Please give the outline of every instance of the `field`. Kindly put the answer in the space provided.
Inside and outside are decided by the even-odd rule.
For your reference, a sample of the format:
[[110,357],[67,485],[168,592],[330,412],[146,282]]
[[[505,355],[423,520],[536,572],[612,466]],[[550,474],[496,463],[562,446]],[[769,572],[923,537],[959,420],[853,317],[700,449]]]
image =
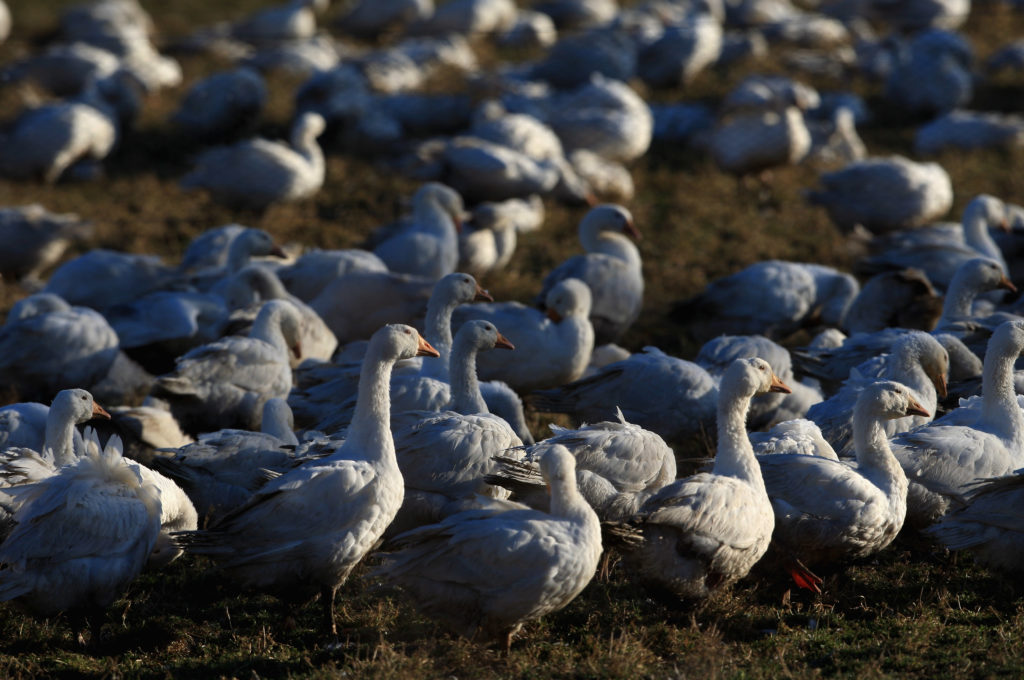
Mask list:
[[[875,559],[829,574],[821,596],[792,590],[783,573],[760,570],[702,607],[685,606],[646,594],[618,567],[607,581],[595,581],[567,609],[525,627],[508,656],[447,635],[418,614],[396,593],[364,579],[365,569],[358,569],[338,597],[343,630],[337,643],[320,636],[316,606],[305,607],[289,620],[276,601],[263,596],[241,596],[202,561],[184,557],[160,573],[145,573],[110,613],[100,654],[83,653],[65,619],[39,621],[0,605],[0,677],[220,678],[301,677],[603,678],[1018,677],[1024,674],[1024,602],[1017,584],[909,536]],[[264,214],[234,212],[213,203],[204,193],[184,193],[176,184],[200,146],[176,132],[167,121],[185,87],[149,96],[140,120],[106,164],[106,178],[90,183],[41,184],[0,181],[0,206],[39,202],[52,211],[77,213],[95,222],[95,238],[88,246],[159,254],[174,263],[193,235],[232,221],[265,228],[281,242],[328,248],[357,247],[375,226],[390,221],[417,186],[371,159],[330,151],[325,188],[311,201],[274,206]],[[811,261],[847,268],[853,263],[846,244],[822,210],[805,204],[800,191],[815,184],[820,168],[802,166],[778,170],[767,186],[721,174],[708,158],[689,150],[659,144],[631,168],[638,194],[628,205],[641,232],[647,287],[644,312],[622,343],[634,351],[648,344],[689,359],[698,349],[686,336],[686,324],[668,317],[672,304],[701,290],[707,281],[767,257]],[[510,270],[483,282],[497,299],[531,299],[546,271],[577,250],[576,225],[583,211],[549,203],[544,229],[522,237]],[[938,159],[953,177],[956,217],[970,198],[981,191],[1024,204],[1024,150],[942,154]],[[159,28],[159,44],[167,44],[197,26],[236,17],[260,4],[252,0],[177,0],[172,3],[143,2]],[[16,24],[14,36],[0,47],[0,64],[40,47],[56,29],[58,0],[9,0]],[[1024,34],[1024,15],[993,1],[977,0],[966,31],[980,63],[999,46]],[[651,101],[694,99],[714,102],[750,72],[786,72],[775,57],[703,74],[686,90],[641,91]],[[911,153],[915,122],[879,106],[876,121],[860,131],[872,154]],[[1018,112],[1024,105],[1024,77],[1020,73],[979,84],[974,108]],[[272,77],[272,99],[258,133],[277,138],[287,129],[297,78]],[[808,80],[822,90],[851,87],[877,105],[881,89],[875,82]],[[208,58],[181,56],[186,84],[227,64]],[[24,92],[16,85],[0,87],[0,116],[5,122],[17,114]],[[0,301],[4,310],[27,292],[8,281]],[[508,57],[481,43],[481,60],[486,66]],[[459,87],[457,79],[433,83],[438,89]],[[546,420],[531,420],[540,435]]]

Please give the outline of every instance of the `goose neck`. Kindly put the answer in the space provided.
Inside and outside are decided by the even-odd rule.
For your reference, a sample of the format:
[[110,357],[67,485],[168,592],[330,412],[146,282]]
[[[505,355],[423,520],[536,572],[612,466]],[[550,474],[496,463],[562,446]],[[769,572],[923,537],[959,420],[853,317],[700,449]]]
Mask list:
[[550,515],[560,517],[588,526],[599,527],[599,521],[594,511],[579,492],[575,473],[564,479],[552,478],[550,486]]
[[1018,447],[1024,443],[1024,418],[1015,396],[1013,369],[1018,352],[999,351],[999,348],[990,348],[984,359],[982,383],[982,421],[997,431],[1003,432],[1006,438],[1012,439]]
[[947,291],[943,306],[942,317],[939,323],[939,327],[946,322],[951,322],[971,317],[973,302],[978,292],[975,286],[969,281],[962,277],[954,276]]
[[717,418],[717,428],[718,440],[716,457],[713,470],[716,474],[735,477],[749,482],[760,488],[764,488],[763,480],[746,429],[746,419],[752,395],[740,394],[730,391],[719,395]]
[[452,351],[450,371],[451,397],[451,410],[463,414],[488,413],[488,408],[481,394],[476,369],[477,346],[472,342],[472,338],[463,337],[458,338]]
[[438,352],[441,356],[433,361],[423,361],[423,375],[440,379],[447,380],[451,358],[453,339],[451,328],[451,320],[453,312],[458,303],[447,296],[435,295],[429,299],[425,321],[425,337]]
[[901,496],[905,507],[908,482],[904,471],[892,452],[884,426],[884,421],[872,412],[872,403],[862,400],[854,408],[854,429],[853,433],[855,453],[860,473],[884,492],[891,499],[898,501]]
[[271,345],[281,355],[287,357],[289,349],[281,327],[281,315],[278,310],[268,311],[265,306],[257,316],[250,332],[250,338],[258,339]]
[[390,426],[390,383],[393,362],[378,357],[367,356],[360,374],[356,405],[345,445],[339,450],[339,454],[352,445],[362,452],[362,457],[369,460],[382,460],[395,457],[394,446]]
[[51,406],[46,421],[44,450],[52,451],[54,466],[59,467],[69,464],[75,460],[73,441],[75,426],[73,415],[58,406]]

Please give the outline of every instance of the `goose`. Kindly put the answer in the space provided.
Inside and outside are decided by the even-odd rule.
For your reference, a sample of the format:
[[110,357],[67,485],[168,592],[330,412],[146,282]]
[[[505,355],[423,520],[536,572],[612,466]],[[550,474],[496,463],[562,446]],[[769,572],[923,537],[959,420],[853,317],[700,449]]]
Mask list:
[[811,203],[824,206],[833,222],[843,231],[850,231],[858,224],[874,234],[919,226],[942,217],[952,208],[953,195],[951,181],[947,172],[937,163],[918,163],[901,156],[895,155],[888,157],[874,157],[848,164],[842,169],[821,175],[820,180],[824,186],[823,190],[808,192],[807,197]]
[[478,370],[483,380],[500,380],[520,392],[558,386],[579,378],[587,366],[594,344],[594,332],[588,317],[591,306],[591,295],[587,285],[576,278],[566,278],[550,289],[546,298],[547,313],[516,303],[487,303],[462,306],[453,311],[453,323],[456,328],[470,319],[485,319],[507,330],[508,337],[516,346],[520,357],[513,365],[496,357],[482,355],[478,361]]
[[226,265],[229,249],[234,240],[248,228],[235,222],[222,226],[205,230],[191,240],[177,268],[177,272],[182,275],[189,275],[197,271],[215,268],[222,268]]
[[[453,344],[451,319],[455,308],[462,304],[478,300],[493,300],[487,291],[481,288],[471,275],[457,272],[448,275],[436,283],[427,306],[424,336],[439,353],[439,359],[421,363],[411,360],[400,363],[392,375],[391,392],[393,409],[397,412],[409,410],[439,410],[451,397],[448,387],[448,367]],[[356,394],[362,366],[357,362],[333,366],[314,367],[300,373],[300,387],[293,390],[288,400],[300,423],[319,423],[315,429],[328,432],[344,426],[351,416],[351,412],[339,413],[338,405],[350,401]]]
[[640,239],[629,211],[620,205],[604,204],[590,209],[578,226],[579,239],[587,254],[573,256],[550,272],[545,278],[537,302],[543,303],[550,290],[561,281],[571,277],[581,280],[591,289],[593,299],[590,316],[594,329],[596,343],[601,344],[617,341],[639,316],[642,304],[644,287],[640,252],[627,236]]
[[337,339],[318,314],[308,305],[289,293],[273,271],[264,267],[251,265],[239,271],[227,281],[224,291],[228,307],[234,309],[230,320],[236,326],[235,334],[240,334],[237,327],[250,325],[255,319],[264,302],[276,299],[289,301],[298,311],[300,316],[298,334],[298,346],[302,349],[299,353],[290,355],[290,364],[293,369],[307,359],[326,361],[332,357],[338,345]]
[[587,149],[576,149],[568,155],[568,160],[584,186],[589,186],[592,193],[583,197],[589,202],[596,201],[598,197],[611,201],[623,202],[632,200],[635,195],[635,185],[630,171],[622,164],[605,158]]
[[413,197],[413,224],[378,245],[373,251],[387,266],[389,271],[420,276],[435,280],[455,271],[458,260],[457,233],[461,226],[464,210],[462,198],[456,191],[442,184],[431,182],[420,187]]
[[189,283],[197,289],[224,295],[223,290],[226,279],[250,265],[255,257],[266,256],[282,259],[288,258],[286,252],[276,243],[271,235],[263,229],[245,228],[230,238],[226,248],[226,254],[223,264],[193,271],[188,276]]
[[292,263],[277,270],[278,276],[289,292],[304,302],[309,303],[319,295],[331,282],[348,274],[360,272],[388,272],[387,265],[373,253],[358,249],[344,250],[313,250],[305,253]]
[[151,396],[167,401],[174,416],[189,434],[235,426],[247,429],[258,429],[262,405],[271,397],[286,397],[293,383],[288,355],[289,349],[296,344],[301,318],[296,308],[285,300],[272,300],[264,304],[248,337],[232,336],[196,348],[179,358],[175,372],[157,378]]
[[444,35],[454,33],[468,36],[491,35],[508,30],[515,18],[516,6],[512,0],[455,0],[438,6],[432,14],[412,24],[408,29],[411,34],[420,35]]
[[924,272],[919,269],[910,267],[903,269],[878,273],[862,284],[860,291],[851,304],[843,320],[844,328],[850,335],[880,331],[892,327],[926,330],[933,329],[941,313],[943,299]]
[[142,570],[157,541],[160,529],[161,501],[159,488],[140,477],[137,470],[125,465],[117,451],[88,447],[83,456],[40,482],[21,486],[15,493],[18,500],[13,518],[14,528],[0,546],[0,601],[15,600],[35,614],[48,617],[63,611],[85,620],[91,630],[91,644],[99,644],[104,612]]
[[73,307],[55,294],[37,293],[20,301],[11,309],[6,322],[0,329],[0,382],[16,389],[23,399],[39,399],[48,397],[61,389],[76,386],[90,387],[98,383],[108,374],[118,355],[118,336],[107,321],[96,311],[83,307]]
[[930,421],[935,412],[939,397],[946,397],[949,366],[949,354],[933,336],[919,331],[909,331],[892,344],[891,353],[870,361],[853,370],[841,389],[829,399],[811,407],[807,413],[807,418],[819,426],[825,438],[841,457],[852,454],[856,439],[856,426],[854,418],[861,393],[878,380],[898,383],[909,388],[929,416],[894,417],[885,421],[881,427],[888,438],[913,429]]
[[973,51],[969,42],[959,33],[934,28],[921,31],[900,46],[886,82],[885,97],[889,102],[908,114],[933,115],[945,113],[967,104],[973,95]]
[[122,66],[118,56],[107,50],[82,42],[52,44],[41,52],[19,60],[8,67],[4,73],[12,80],[17,81],[27,79],[58,97],[72,97],[82,92],[91,80],[99,80],[115,73]]
[[164,264],[158,256],[126,253],[104,249],[93,249],[60,265],[49,278],[43,292],[58,295],[72,305],[79,305],[101,310],[117,304],[130,304],[143,295],[167,287],[175,278],[175,271]]
[[316,140],[325,128],[324,119],[318,114],[308,112],[301,115],[294,123],[291,132],[291,145],[259,138],[209,150],[200,155],[193,170],[181,180],[182,188],[206,188],[218,202],[261,211],[274,202],[298,200],[312,196],[320,189],[324,181],[324,156]]
[[886,0],[871,0],[864,5],[865,14],[870,18],[876,20],[895,30],[910,33],[933,27],[955,30],[961,26],[969,17],[971,5],[970,0],[910,0],[898,3],[893,3]]
[[337,278],[327,285],[322,290],[309,304],[321,317],[342,346],[357,340],[367,340],[382,324],[392,321],[415,323],[422,318],[436,280],[428,277],[388,272],[358,271]]
[[41,273],[57,263],[69,245],[90,238],[93,232],[92,224],[73,213],[60,214],[50,212],[37,202],[26,206],[0,208],[0,238],[5,244],[4,252],[0,256],[0,273],[8,280],[21,280],[23,284],[34,288],[42,286]]
[[437,352],[411,327],[395,323],[378,330],[371,339],[360,381],[358,405],[346,441],[334,454],[291,471],[269,482],[246,504],[206,530],[181,534],[178,539],[188,551],[210,557],[239,583],[249,588],[270,589],[302,602],[320,592],[326,630],[332,635],[337,635],[333,606],[335,593],[359,561],[373,548],[403,502],[404,488],[390,429],[390,406],[388,389],[393,362],[415,356],[437,356]]
[[633,354],[626,359],[607,365],[594,375],[556,388],[531,393],[528,402],[539,412],[568,413],[578,422],[598,422],[615,418],[617,406],[628,421],[656,433],[671,444],[686,442],[713,423],[719,391],[717,382],[705,369],[694,363],[670,356],[654,347],[645,347],[643,352]]
[[471,220],[466,223],[459,237],[459,261],[457,267],[458,271],[466,272],[477,278],[483,278],[506,267],[513,256],[517,243],[517,232],[516,223],[494,203],[479,206],[473,212]]
[[541,460],[541,471],[551,488],[550,513],[529,509],[524,506],[504,504],[466,511],[448,517],[441,522],[404,533],[391,541],[392,549],[373,575],[403,587],[420,610],[462,636],[479,641],[501,640],[508,651],[512,638],[523,623],[564,607],[586,587],[596,571],[602,548],[598,517],[577,490],[574,458],[562,447],[555,446]]
[[546,14],[528,9],[517,9],[515,22],[498,36],[498,44],[503,47],[516,49],[549,48],[557,42],[557,30],[551,18]]
[[153,467],[180,485],[194,505],[204,525],[218,520],[244,504],[268,479],[267,470],[278,472],[285,471],[301,462],[293,455],[299,441],[293,429],[293,416],[285,400],[277,397],[267,400],[263,407],[260,432],[251,432],[246,430],[226,429],[200,435],[197,441],[172,450],[165,449],[153,459]]
[[960,503],[972,483],[979,479],[1008,474],[1024,465],[1024,415],[1018,405],[1013,386],[1013,364],[1024,348],[1024,320],[1003,322],[993,333],[984,360],[983,386],[980,406],[964,411],[957,409],[930,424],[894,438],[892,443],[894,452],[907,474],[910,484],[907,522],[917,528],[932,524],[952,507]]
[[326,10],[329,0],[292,0],[283,4],[262,9],[232,25],[231,32],[234,37],[256,45],[267,44],[271,45],[292,40],[300,40],[313,37],[316,32],[316,23],[315,12]]
[[969,550],[977,562],[1003,572],[1019,572],[1022,566],[1021,551],[1021,534],[1024,529],[1021,525],[1019,509],[1021,504],[1021,482],[1024,477],[1019,473],[986,480],[972,488],[964,505],[951,511],[925,530],[928,535],[936,539],[951,550]]
[[707,14],[698,14],[677,25],[666,26],[659,38],[638,50],[636,70],[639,77],[651,87],[671,87],[689,84],[698,74],[716,62],[721,55],[723,38],[723,26],[719,20]]
[[820,428],[811,420],[802,418],[779,422],[767,431],[748,433],[756,456],[783,454],[811,455],[838,461],[839,457],[831,445],[824,437]]
[[434,10],[434,0],[358,0],[338,19],[337,25],[343,32],[371,39],[389,28],[400,28],[417,20],[427,18]]
[[[982,257],[969,260],[958,269],[951,282],[943,306],[943,313],[936,325],[936,330],[963,334],[964,329],[970,331],[975,324],[992,325],[974,314],[974,304],[979,293],[1001,289],[1007,290],[1013,293],[1017,292],[1016,286],[1006,277],[1005,271],[998,262],[989,258]],[[995,314],[992,320],[997,323],[1001,315]]]
[[811,134],[800,110],[795,107],[790,107],[781,112],[769,111],[745,112],[731,115],[720,120],[713,133],[710,141],[712,155],[717,165],[724,171],[738,175],[760,172],[778,166],[795,165],[805,158],[811,149]]
[[441,520],[463,499],[478,493],[502,497],[498,490],[484,483],[483,477],[497,468],[491,457],[523,444],[507,422],[489,412],[480,392],[475,367],[478,353],[497,348],[512,350],[517,349],[490,321],[471,320],[457,331],[451,358],[451,400],[441,412],[411,411],[393,413],[391,423],[398,463],[406,485],[405,501],[386,534],[393,535],[412,528]]
[[4,483],[27,481],[22,477],[11,478],[7,465],[31,453],[39,455],[56,468],[72,463],[83,449],[83,441],[75,426],[96,418],[111,418],[108,412],[97,403],[89,392],[83,389],[76,388],[59,391],[48,409],[42,404],[17,404],[3,408],[6,439],[3,447],[5,468]]
[[521,198],[534,194],[547,195],[553,193],[559,185],[562,175],[555,163],[536,159],[517,149],[473,136],[459,136],[451,140],[436,151],[441,170],[441,178],[469,200],[476,201],[499,201],[511,198]]
[[915,153],[919,155],[936,155],[948,149],[968,152],[980,149],[1007,148],[1017,148],[1024,144],[1024,118],[1018,115],[964,110],[955,110],[946,113],[918,129],[915,135],[914,146]]
[[771,504],[745,428],[747,406],[755,394],[789,389],[773,373],[768,363],[758,358],[737,359],[723,377],[718,398],[718,448],[712,471],[677,480],[659,490],[641,506],[637,521],[644,535],[640,544],[625,556],[628,565],[643,580],[666,588],[684,598],[701,599],[743,577],[768,549],[775,522]]
[[743,111],[773,111],[782,112],[794,107],[802,111],[817,109],[821,106],[821,95],[814,87],[785,76],[755,74],[746,78],[738,85],[728,92],[721,104],[721,111],[725,114]]
[[[169,411],[155,406],[141,405],[139,406],[116,406],[109,409],[113,434],[117,434],[122,440],[124,455],[150,466],[159,449],[176,449],[194,442],[194,438],[184,433],[178,423]],[[93,426],[102,435],[102,427],[97,427],[94,422]]]
[[852,276],[822,265],[773,260],[766,260],[752,265],[734,274],[711,281],[701,294],[676,306],[673,315],[688,326],[689,331],[697,340],[704,341],[721,334],[761,334],[773,339],[783,338],[804,326],[820,321],[828,325],[841,326],[849,307],[859,291],[859,284]]
[[798,585],[819,592],[821,580],[806,569],[807,565],[865,557],[881,550],[890,544],[902,527],[907,510],[907,478],[889,445],[885,424],[892,419],[901,419],[911,416],[930,418],[932,414],[916,399],[907,387],[891,381],[879,381],[866,386],[857,397],[854,413],[854,445],[857,463],[853,465],[821,457],[795,454],[762,456],[757,458],[775,516],[775,529],[772,540],[788,562],[788,569]]
[[548,498],[537,464],[552,449],[563,446],[576,458],[576,477],[580,492],[602,521],[626,521],[635,515],[644,501],[676,478],[676,459],[673,451],[659,435],[628,422],[617,410],[617,420],[591,424],[575,429],[562,428],[551,423],[552,436],[526,448],[524,461],[520,462],[508,457],[499,458],[503,472],[485,477],[486,482],[508,487],[519,500],[533,507],[547,508]]
[[259,73],[252,69],[242,67],[235,70],[216,73],[196,82],[187,92],[178,109],[172,116],[172,121],[188,135],[203,140],[216,140],[249,129],[257,120],[267,100],[267,86]]

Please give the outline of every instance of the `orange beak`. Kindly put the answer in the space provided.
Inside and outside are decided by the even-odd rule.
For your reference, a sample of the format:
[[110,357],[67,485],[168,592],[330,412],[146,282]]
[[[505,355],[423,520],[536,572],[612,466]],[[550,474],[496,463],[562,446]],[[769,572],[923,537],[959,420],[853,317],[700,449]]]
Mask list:
[[546,310],[546,315],[548,319],[555,323],[559,323],[562,319],[561,315],[553,309],[550,308]]
[[947,384],[945,376],[940,374],[933,377],[932,381],[934,385],[939,396],[943,397],[947,397]]
[[514,344],[499,332],[495,344],[495,348],[499,348],[511,350],[515,349]]
[[998,225],[1001,230],[1006,233],[1010,233],[1012,231],[1012,227],[1008,218],[1004,216],[1000,221]]
[[773,371],[771,383],[769,390],[770,392],[787,393],[791,393],[792,391]]
[[997,286],[998,288],[1002,288],[1010,291],[1016,294],[1017,290],[1015,285],[1004,275],[999,282]]
[[486,289],[482,289],[478,284],[474,298],[474,301],[481,301],[492,302],[495,300],[493,298]]
[[291,349],[293,353],[296,358],[300,358],[302,355],[302,349],[301,342],[297,340],[293,345]]
[[418,342],[416,356],[440,357],[439,353],[427,340],[420,336]]
[[632,220],[628,220],[623,230],[626,234],[635,240],[638,241],[642,240],[642,236],[635,226]]
[[930,417],[931,415],[926,409],[915,400],[911,399],[906,411],[906,415],[917,415],[925,417]]
[[275,244],[272,248],[268,254],[272,256],[284,259],[288,257],[286,252],[279,245]]
[[97,403],[94,402],[92,412],[92,418],[102,418],[110,420],[111,418],[110,414],[101,406]]

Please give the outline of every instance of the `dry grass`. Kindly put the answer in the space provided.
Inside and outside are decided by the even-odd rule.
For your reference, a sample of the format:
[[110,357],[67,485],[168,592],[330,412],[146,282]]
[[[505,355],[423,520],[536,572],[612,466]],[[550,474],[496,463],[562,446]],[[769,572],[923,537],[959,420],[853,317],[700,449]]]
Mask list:
[[[317,634],[315,607],[298,610],[294,626],[287,629],[278,603],[262,596],[240,596],[204,563],[185,558],[161,573],[145,574],[111,611],[102,655],[83,654],[64,620],[36,621],[5,605],[0,608],[0,676],[12,678],[71,677],[206,678],[232,677],[393,678],[671,678],[952,677],[1020,676],[1024,670],[1024,612],[1015,585],[928,547],[897,545],[875,560],[829,576],[823,596],[791,592],[778,574],[761,572],[698,609],[647,595],[618,570],[608,583],[594,583],[565,610],[528,626],[508,657],[445,635],[392,594],[356,575],[339,596],[346,628],[338,645],[329,645]],[[274,207],[264,214],[240,214],[215,205],[202,193],[183,193],[175,184],[199,148],[165,123],[183,89],[150,97],[140,121],[108,163],[108,178],[97,183],[48,186],[0,181],[0,205],[38,201],[52,210],[76,212],[96,222],[95,247],[159,253],[173,262],[193,235],[231,220],[265,228],[281,240],[329,248],[357,246],[376,225],[389,221],[416,185],[370,159],[331,153],[325,187],[312,201]],[[818,169],[805,166],[778,171],[768,188],[738,182],[692,151],[660,145],[633,167],[638,194],[630,206],[642,231],[647,291],[644,313],[623,343],[635,350],[648,343],[687,357],[696,353],[684,326],[667,316],[673,302],[698,292],[708,281],[761,259],[774,257],[849,266],[846,244],[821,211],[805,204],[799,192],[815,183]],[[582,211],[551,204],[544,231],[524,237],[511,270],[485,283],[498,298],[531,299],[544,272],[578,249],[574,228]],[[939,157],[954,179],[957,215],[972,195],[984,191],[1021,202],[1024,198],[1024,156],[1019,152],[986,152]],[[197,25],[242,14],[255,0],[177,0],[171,3],[146,2],[166,42]],[[0,48],[4,63],[38,45],[55,27],[57,1],[10,1],[17,23],[15,39]],[[968,28],[981,59],[1005,41],[1024,34],[1024,16],[980,0]],[[862,133],[874,153],[910,153],[914,124],[888,113]],[[650,93],[661,102],[692,96],[713,102],[756,66],[749,64],[701,76],[689,90]],[[272,80],[272,104],[259,133],[280,136],[289,120],[295,79]],[[1006,75],[977,93],[983,106],[1010,111],[1024,103],[1024,81]],[[191,56],[183,60],[187,83],[223,65]],[[876,103],[878,86],[863,82],[818,82],[823,89],[852,86]],[[10,87],[0,90],[3,118],[14,116],[21,93]],[[0,302],[4,309],[26,292],[8,284]],[[785,72],[774,60],[756,68]],[[490,51],[487,62],[506,56]]]

